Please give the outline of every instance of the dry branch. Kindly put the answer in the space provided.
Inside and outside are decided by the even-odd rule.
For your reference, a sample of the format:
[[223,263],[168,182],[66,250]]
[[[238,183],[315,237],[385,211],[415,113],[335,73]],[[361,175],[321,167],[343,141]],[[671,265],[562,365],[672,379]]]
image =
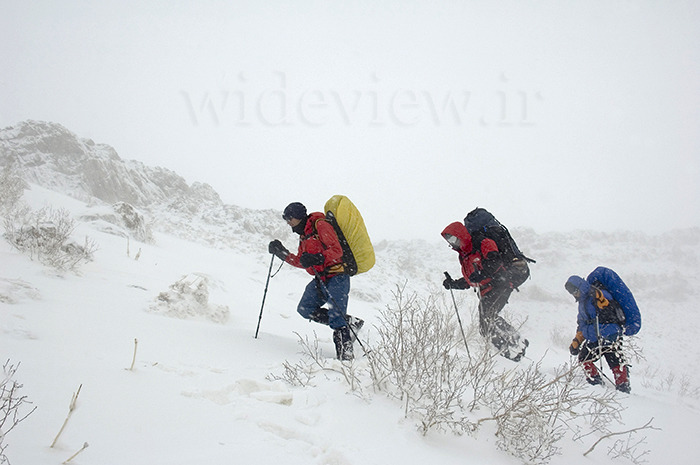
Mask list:
[[85,442],[81,449],[80,449],[74,454],[62,463],[65,464],[66,464],[76,457],[78,455],[88,447],[89,447],[89,443]]
[[67,416],[61,428],[52,443],[50,447],[53,448],[64,430],[72,414],[75,409],[78,396],[82,387],[82,383],[78,389],[76,393],[74,393],[71,402],[69,406],[69,411]]
[[134,349],[132,361],[131,365],[129,369],[131,371],[133,371],[134,366],[136,357],[138,341],[139,340],[135,338],[134,341]]
[[609,433],[604,435],[597,440],[583,455],[586,456],[595,449],[598,444],[604,440],[614,436],[629,434],[638,431],[646,429],[660,430],[658,428],[651,426],[651,424],[654,418],[652,417],[645,425],[625,431]]

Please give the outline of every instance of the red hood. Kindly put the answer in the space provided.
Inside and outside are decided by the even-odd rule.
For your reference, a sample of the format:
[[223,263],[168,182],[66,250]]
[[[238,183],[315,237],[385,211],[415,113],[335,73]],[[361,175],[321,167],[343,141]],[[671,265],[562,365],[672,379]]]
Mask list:
[[471,252],[472,248],[472,243],[471,236],[466,228],[463,223],[459,222],[453,222],[444,229],[442,233],[443,239],[447,235],[451,235],[459,238],[462,244],[460,251],[465,254]]
[[320,212],[313,212],[308,215],[307,221],[305,225],[304,231],[305,235],[309,236],[314,234],[315,232],[316,223],[318,220],[325,219],[325,215]]

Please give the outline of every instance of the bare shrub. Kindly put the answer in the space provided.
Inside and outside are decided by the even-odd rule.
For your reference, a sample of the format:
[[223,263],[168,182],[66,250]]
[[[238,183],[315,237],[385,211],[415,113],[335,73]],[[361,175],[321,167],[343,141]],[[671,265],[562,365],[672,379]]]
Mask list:
[[27,411],[30,402],[28,401],[26,396],[21,395],[20,391],[23,386],[14,379],[17,369],[19,365],[12,365],[9,360],[3,365],[2,379],[0,377],[0,464],[5,464],[10,462],[5,453],[8,444],[4,442],[7,434],[11,431],[21,422],[37,409],[34,407]]
[[352,362],[342,362],[338,360],[326,358],[320,348],[318,339],[315,333],[313,340],[295,333],[298,337],[304,359],[292,364],[287,360],[283,364],[284,372],[280,375],[268,374],[268,380],[282,380],[291,385],[303,387],[312,386],[315,376],[320,373],[334,373],[340,376],[350,387],[354,391],[361,395],[363,391],[363,385],[361,378],[367,377],[361,374],[361,370]]
[[[498,369],[497,357],[488,341],[480,337],[477,344],[473,339],[475,323],[465,330],[470,335],[469,354],[462,352],[462,342],[451,311],[434,295],[422,300],[415,295],[406,296],[405,287],[398,287],[394,295],[395,303],[381,314],[381,325],[377,329],[380,339],[370,359],[375,386],[402,401],[405,415],[419,418],[419,431],[424,434],[431,429],[452,431],[456,433],[475,432],[486,422],[495,422],[499,448],[530,464],[547,464],[560,452],[559,442],[568,435],[577,440],[590,435],[610,434],[610,425],[620,421],[623,408],[615,390],[591,390],[582,378],[580,364],[570,362],[557,367],[553,374],[546,373],[539,362],[525,366],[521,363],[505,369]],[[612,455],[623,456],[633,461],[644,456],[646,452],[637,450],[643,442],[631,438],[623,444],[618,442],[608,453]],[[475,418],[474,413],[485,410],[491,413],[487,417]]]
[[636,433],[648,430],[660,430],[652,425],[653,417],[645,425],[628,430],[619,432],[613,432],[607,431],[582,455],[586,456],[594,450],[598,444],[605,440],[619,436],[624,436],[620,439],[617,439],[614,443],[608,450],[608,454],[615,459],[620,458],[626,458],[635,464],[639,464],[646,463],[645,457],[649,454],[649,450],[645,449],[640,450],[640,447],[646,444],[646,436],[637,439]]
[[5,238],[18,250],[28,255],[32,260],[36,259],[42,263],[58,270],[75,270],[81,263],[91,261],[94,253],[98,249],[96,243],[86,236],[83,244],[77,244],[70,239],[75,227],[75,223],[66,210],[47,207],[32,212],[28,207],[23,207],[12,210],[5,219]]
[[647,365],[642,372],[640,378],[640,382],[643,387],[656,390],[662,392],[676,392],[680,397],[700,399],[700,386],[694,385],[688,375],[684,374],[679,378],[672,372],[662,373],[659,367],[652,368]]
[[647,429],[655,429],[649,424],[620,433],[612,432],[611,424],[621,422],[623,408],[614,389],[593,389],[585,383],[579,362],[567,362],[550,372],[543,370],[541,361],[527,365],[523,363],[500,365],[502,361],[485,338],[478,337],[474,320],[465,330],[465,339],[456,323],[455,313],[436,292],[424,299],[407,292],[405,286],[398,286],[394,294],[394,303],[381,312],[377,328],[377,340],[367,354],[367,362],[343,363],[324,359],[317,342],[300,337],[300,343],[308,360],[293,364],[285,361],[283,375],[276,377],[296,386],[311,386],[316,373],[325,372],[339,372],[355,392],[362,392],[364,385],[370,384],[374,389],[400,401],[405,417],[417,420],[418,430],[425,435],[431,430],[475,434],[484,424],[495,424],[499,448],[529,464],[548,464],[561,450],[560,441],[567,437],[577,442],[594,437],[594,444],[586,454],[607,438],[618,438],[608,451],[610,456],[627,458],[636,464],[641,463],[648,452],[640,449],[646,438],[638,439],[635,433]]
[[527,368],[496,374],[490,379],[488,393],[485,397],[485,405],[490,407],[492,416],[479,419],[476,424],[480,426],[484,422],[493,421],[497,424],[498,447],[529,463],[547,463],[561,451],[557,444],[565,436],[571,425],[582,419],[588,418],[588,423],[600,428],[618,418],[620,406],[616,400],[614,392],[610,391],[598,396],[583,388],[577,374],[579,369],[577,364],[563,365],[557,368],[552,380],[542,371],[541,362],[531,364]]
[[419,419],[419,429],[424,435],[431,429],[441,430],[446,429],[460,434],[469,428],[462,403],[470,381],[468,362],[455,350],[462,345],[454,319],[454,312],[443,305],[439,305],[434,297],[421,301],[415,294],[405,295],[405,285],[394,292],[395,304],[386,308],[380,315],[381,326],[377,328],[379,340],[370,358],[375,387],[402,401],[405,415]]

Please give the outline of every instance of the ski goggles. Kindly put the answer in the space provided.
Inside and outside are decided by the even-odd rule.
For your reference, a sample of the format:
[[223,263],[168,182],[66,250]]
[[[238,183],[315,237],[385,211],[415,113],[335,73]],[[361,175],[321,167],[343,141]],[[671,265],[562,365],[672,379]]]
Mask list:
[[459,238],[455,236],[449,234],[445,234],[444,237],[448,243],[449,244],[453,247],[455,248],[459,248],[461,246],[461,242]]

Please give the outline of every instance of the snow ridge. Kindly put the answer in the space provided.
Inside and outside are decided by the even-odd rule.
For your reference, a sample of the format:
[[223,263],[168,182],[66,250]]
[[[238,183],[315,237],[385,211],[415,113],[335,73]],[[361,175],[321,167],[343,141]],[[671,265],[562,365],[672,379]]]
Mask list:
[[80,137],[59,124],[28,120],[0,130],[0,166],[14,165],[26,181],[67,195],[90,204],[126,202],[145,213],[155,229],[193,241],[216,247],[238,248],[252,241],[263,243],[273,237],[291,238],[288,228],[279,219],[280,212],[272,210],[253,210],[223,203],[217,192],[207,183],[194,182],[190,185],[177,173],[162,167],[149,167],[138,161],[121,159],[113,147]]

